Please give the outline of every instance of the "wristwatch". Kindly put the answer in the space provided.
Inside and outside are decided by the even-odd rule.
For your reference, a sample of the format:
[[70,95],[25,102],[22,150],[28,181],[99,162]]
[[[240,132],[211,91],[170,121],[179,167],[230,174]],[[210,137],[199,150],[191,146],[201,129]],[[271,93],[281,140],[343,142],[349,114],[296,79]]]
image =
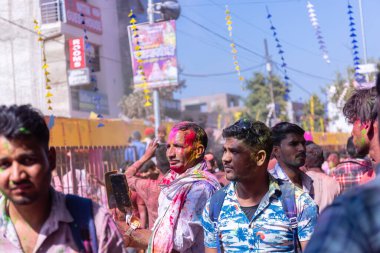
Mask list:
[[129,225],[129,227],[125,233],[127,236],[131,236],[132,232],[137,229],[140,228],[141,224],[138,218],[131,215],[127,215],[126,217],[126,221]]

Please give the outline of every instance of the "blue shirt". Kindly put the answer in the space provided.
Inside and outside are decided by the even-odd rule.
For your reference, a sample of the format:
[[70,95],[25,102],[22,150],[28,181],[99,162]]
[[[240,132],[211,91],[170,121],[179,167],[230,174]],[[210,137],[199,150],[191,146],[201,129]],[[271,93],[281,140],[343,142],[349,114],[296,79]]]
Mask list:
[[314,234],[307,247],[305,253],[314,253],[318,252],[339,253],[343,252],[358,253],[371,253],[380,252],[380,178],[378,175],[375,180],[359,187],[354,187],[335,199],[331,206],[327,207],[321,214],[318,220]]
[[138,160],[144,155],[146,147],[145,143],[143,143],[139,141],[132,141],[130,145],[126,148],[125,153],[125,161],[129,161],[134,162]]
[[[250,222],[241,209],[236,196],[235,189],[236,183],[230,183],[226,189],[226,196],[217,223],[213,224],[209,217],[210,199],[207,203],[202,216],[202,223],[205,233],[205,246],[209,248],[217,248],[217,239],[220,238],[224,252],[294,252],[293,238],[289,220],[286,215],[283,209],[281,199],[280,188],[276,180],[270,176],[270,183],[268,191],[261,201],[251,221]],[[308,194],[295,186],[295,196],[297,209],[298,235],[300,241],[308,241],[313,232],[317,217],[317,206]]]

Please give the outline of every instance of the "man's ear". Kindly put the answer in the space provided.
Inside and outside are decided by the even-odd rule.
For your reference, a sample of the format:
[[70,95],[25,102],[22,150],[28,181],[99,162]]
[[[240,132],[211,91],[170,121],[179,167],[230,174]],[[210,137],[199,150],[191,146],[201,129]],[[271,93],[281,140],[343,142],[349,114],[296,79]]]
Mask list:
[[204,154],[205,150],[204,146],[201,144],[197,144],[195,149],[195,153],[196,159],[198,159]]
[[277,157],[278,159],[280,152],[280,147],[278,146],[273,146],[272,153],[276,159]]
[[366,133],[368,137],[369,140],[373,140],[371,139],[373,138],[375,133],[375,129],[374,128],[376,123],[376,129],[377,127],[377,121],[375,120],[376,121],[371,121],[365,122],[361,124],[361,131],[366,131]]
[[49,169],[51,171],[55,169],[56,167],[56,151],[54,147],[50,147],[48,153]]
[[267,156],[266,151],[262,150],[259,150],[256,154],[256,156],[255,157],[257,166],[262,166],[266,160]]

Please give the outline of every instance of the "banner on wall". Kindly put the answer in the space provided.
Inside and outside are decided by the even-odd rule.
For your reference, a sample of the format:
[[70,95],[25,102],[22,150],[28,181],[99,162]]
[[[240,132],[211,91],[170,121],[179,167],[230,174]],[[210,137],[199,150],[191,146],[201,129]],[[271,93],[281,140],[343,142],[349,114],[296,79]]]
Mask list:
[[[66,23],[68,24],[82,29],[85,28],[89,31],[98,34],[102,34],[101,12],[99,8],[80,0],[65,0],[65,5]],[[82,23],[84,19],[84,24]]]
[[85,52],[84,39],[82,38],[70,38],[69,41],[69,53],[70,69],[81,69],[86,67],[85,56]]
[[[145,23],[136,25],[138,30],[138,39],[134,38],[132,29],[132,25],[128,27],[129,39],[129,43],[131,50],[134,87],[137,89],[141,89],[144,82],[144,77],[145,75],[149,90],[150,88],[158,88],[178,85],[178,73],[176,53],[176,25],[174,20],[160,22],[150,25]],[[138,69],[138,57],[142,60],[143,69]]]

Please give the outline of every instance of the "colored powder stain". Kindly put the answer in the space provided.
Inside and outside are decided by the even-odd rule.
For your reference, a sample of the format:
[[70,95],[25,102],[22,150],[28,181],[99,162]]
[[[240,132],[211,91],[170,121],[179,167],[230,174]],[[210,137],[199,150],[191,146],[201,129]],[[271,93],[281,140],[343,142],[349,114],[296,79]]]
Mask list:
[[4,167],[0,167],[0,173],[4,172]]
[[26,134],[30,134],[30,131],[23,127],[22,126],[19,130],[20,133]]
[[361,132],[361,145],[364,146],[365,144],[365,137],[367,134],[367,133],[366,129],[362,129]]

